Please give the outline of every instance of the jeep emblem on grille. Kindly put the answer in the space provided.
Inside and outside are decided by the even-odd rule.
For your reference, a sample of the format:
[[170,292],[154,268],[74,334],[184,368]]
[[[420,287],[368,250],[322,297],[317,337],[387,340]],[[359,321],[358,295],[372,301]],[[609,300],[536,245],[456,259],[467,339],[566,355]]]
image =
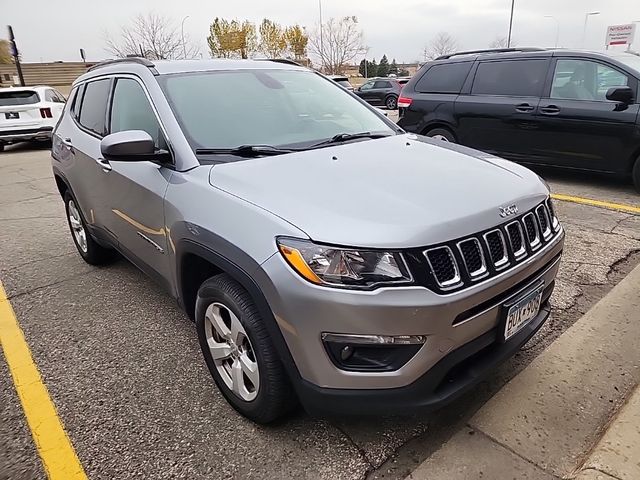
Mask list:
[[516,204],[514,204],[507,206],[503,207],[499,207],[499,215],[503,218],[513,215],[517,214],[518,212],[518,208]]

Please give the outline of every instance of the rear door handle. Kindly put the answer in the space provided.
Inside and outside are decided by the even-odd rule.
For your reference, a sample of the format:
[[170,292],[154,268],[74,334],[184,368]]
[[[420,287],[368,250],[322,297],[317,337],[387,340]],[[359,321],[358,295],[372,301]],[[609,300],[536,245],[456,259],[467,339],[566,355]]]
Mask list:
[[560,108],[555,105],[547,105],[549,106],[542,107],[540,108],[540,112],[545,115],[556,115],[560,112]]
[[516,111],[523,113],[528,113],[533,112],[535,107],[527,103],[522,103],[524,104],[520,104],[515,107]]
[[108,172],[112,170],[112,166],[110,165],[109,161],[103,158],[99,158],[98,157],[97,162],[105,172]]

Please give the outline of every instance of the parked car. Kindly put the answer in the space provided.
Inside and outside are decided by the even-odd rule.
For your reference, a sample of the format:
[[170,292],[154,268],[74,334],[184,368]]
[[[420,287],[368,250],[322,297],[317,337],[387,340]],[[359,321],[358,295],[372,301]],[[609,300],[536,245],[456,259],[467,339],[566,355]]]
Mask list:
[[287,413],[299,401],[311,412],[391,414],[433,409],[454,399],[519,350],[545,321],[565,238],[543,180],[524,167],[468,149],[406,133],[367,104],[319,74],[291,63],[252,60],[160,61],[128,58],[97,65],[74,82],[69,103],[53,135],[52,168],[65,207],[71,235],[81,257],[90,264],[107,263],[117,251],[161,284],[194,321],[205,361],[221,393],[237,411],[257,422],[269,422]]
[[23,141],[50,141],[52,131],[62,112],[66,100],[62,94],[51,87],[43,86],[19,87],[0,88],[0,152],[4,149],[5,145]]
[[524,163],[588,170],[631,176],[640,192],[640,124],[638,92],[640,77],[640,57],[634,54],[610,51],[606,53],[566,50],[522,49],[504,49],[460,53],[441,57],[424,65],[404,88],[399,102],[400,112],[399,124],[406,130],[451,142],[455,142]]
[[328,77],[335,82],[349,91],[354,91],[354,87],[353,86],[350,82],[348,77],[339,75],[332,75]]
[[399,96],[402,88],[397,79],[391,78],[376,78],[374,79],[369,79],[365,84],[355,89],[354,93],[370,104],[376,106],[384,106],[388,109],[392,110],[396,109]]

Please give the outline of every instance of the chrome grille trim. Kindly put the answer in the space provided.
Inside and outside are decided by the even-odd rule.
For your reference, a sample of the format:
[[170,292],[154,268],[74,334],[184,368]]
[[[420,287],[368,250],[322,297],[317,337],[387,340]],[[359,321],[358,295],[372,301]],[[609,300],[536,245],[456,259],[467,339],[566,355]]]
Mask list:
[[[506,225],[505,229],[507,233],[509,239],[509,243],[514,256],[517,259],[523,258],[527,253],[525,242],[526,237],[524,235],[521,223],[517,220]],[[518,231],[519,235],[521,239],[521,248],[516,251],[511,236],[509,230],[514,224]]]
[[[446,290],[454,288],[462,284],[462,280],[460,275],[460,271],[456,260],[450,247],[445,245],[439,247],[428,249],[423,252],[426,259],[430,267],[434,277],[438,285],[441,289]],[[429,252],[439,251],[441,250],[445,250],[449,256],[451,260],[454,270],[454,276],[452,279],[442,282],[438,279],[436,274],[436,270],[433,265],[429,256]]]
[[[544,204],[540,204],[535,210],[539,220],[542,216],[546,219],[546,223],[547,227],[542,233],[543,239],[547,240],[553,235],[552,226],[552,222],[547,208]],[[540,226],[542,226],[542,222],[540,220]]]
[[500,270],[507,267],[509,264],[509,260],[508,249],[503,232],[499,228],[491,231],[484,234],[483,237],[486,245],[490,252],[490,246],[488,236],[494,234],[498,234],[503,248],[503,256],[499,261],[494,261],[490,255],[490,259],[494,266],[496,270]]
[[[542,245],[539,231],[540,229],[537,220],[535,216],[531,211],[522,217],[522,222],[524,227],[524,231],[526,234],[526,238],[532,250],[536,250]],[[529,237],[529,231],[526,224],[526,219],[530,219],[533,225],[534,229],[535,235],[533,239]]]
[[[482,247],[478,239],[476,238],[469,238],[457,243],[457,246],[463,261],[465,267],[467,272],[473,281],[481,278],[488,274],[488,271]],[[471,271],[469,266],[462,246],[470,242],[475,243],[478,249],[481,262],[481,267],[475,271]]]

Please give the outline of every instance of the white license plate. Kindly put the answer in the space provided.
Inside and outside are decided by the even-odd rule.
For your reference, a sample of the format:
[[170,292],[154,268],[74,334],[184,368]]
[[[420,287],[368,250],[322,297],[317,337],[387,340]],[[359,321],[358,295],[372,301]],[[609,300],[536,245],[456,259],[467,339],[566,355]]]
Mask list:
[[532,291],[527,294],[519,300],[508,309],[505,324],[504,339],[507,340],[514,335],[528,323],[538,315],[540,309],[544,285],[540,285]]

